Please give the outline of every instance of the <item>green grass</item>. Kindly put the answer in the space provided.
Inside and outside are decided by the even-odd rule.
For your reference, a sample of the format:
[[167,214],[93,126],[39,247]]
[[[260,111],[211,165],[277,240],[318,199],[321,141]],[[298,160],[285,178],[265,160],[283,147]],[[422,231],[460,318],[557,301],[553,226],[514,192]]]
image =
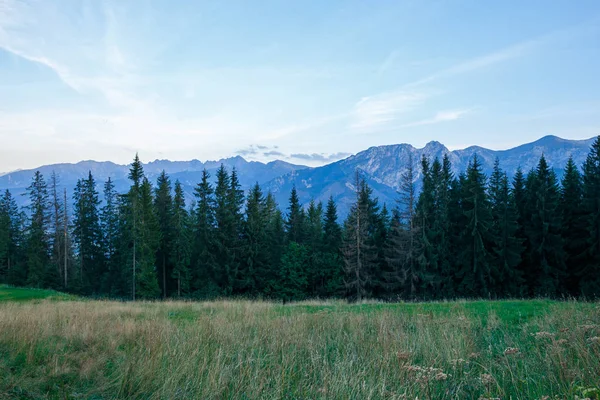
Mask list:
[[128,303],[104,301],[82,301],[52,292],[44,299],[38,291],[0,287],[0,343],[0,398],[35,399],[189,399],[463,399],[496,398],[509,399],[600,398],[600,304],[570,301],[469,301],[391,304],[371,302],[353,305],[341,301],[307,302],[286,305],[264,302],[243,301]]
[[75,300],[75,296],[59,292],[52,290],[12,287],[4,285],[0,285],[0,302],[11,301],[21,301],[44,300],[56,301]]

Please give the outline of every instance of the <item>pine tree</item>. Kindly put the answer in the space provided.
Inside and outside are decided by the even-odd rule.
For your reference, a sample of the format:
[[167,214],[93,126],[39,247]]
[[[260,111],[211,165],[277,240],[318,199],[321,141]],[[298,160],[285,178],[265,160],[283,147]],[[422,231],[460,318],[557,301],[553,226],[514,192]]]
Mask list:
[[236,238],[236,215],[233,214],[231,200],[231,181],[229,175],[223,164],[217,171],[217,182],[215,190],[215,214],[216,230],[214,235],[216,270],[216,282],[220,289],[222,295],[231,295],[233,291],[236,264],[235,253],[237,243]]
[[492,218],[489,199],[486,193],[486,178],[478,158],[475,154],[468,167],[463,188],[462,208],[466,218],[466,225],[460,234],[462,245],[458,255],[460,286],[460,293],[467,296],[489,296],[491,288],[491,258],[490,253],[491,247],[489,231],[492,223]]
[[294,185],[292,189],[289,200],[288,211],[287,218],[285,222],[285,226],[287,234],[288,241],[292,241],[298,243],[303,243],[304,235],[305,216],[304,211],[298,197],[297,191]]
[[267,249],[268,245],[267,236],[267,225],[268,225],[266,204],[264,196],[258,183],[256,183],[250,191],[247,199],[246,208],[246,219],[244,227],[245,256],[237,275],[236,280],[237,293],[248,295],[256,295],[263,290],[263,282],[269,278],[269,262]]
[[191,247],[190,245],[192,236],[191,233],[192,226],[188,213],[185,207],[185,197],[181,183],[177,180],[174,187],[173,212],[171,222],[172,226],[173,240],[171,244],[170,261],[173,266],[172,274],[171,278],[176,281],[176,285],[177,297],[180,298],[184,295],[189,293],[191,276],[190,271]]
[[526,185],[528,196],[526,213],[529,217],[526,222],[525,229],[530,247],[528,256],[529,270],[530,294],[538,296],[555,296],[561,288],[561,282],[565,276],[565,271],[563,245],[561,235],[561,218],[559,210],[560,198],[560,193],[555,173],[549,167],[544,157],[542,156],[535,171],[529,174]]
[[[246,267],[243,265],[246,246],[244,239],[244,219],[243,210],[245,199],[244,192],[241,188],[237,172],[234,166],[230,176],[230,184],[227,196],[227,205],[229,217],[231,221],[227,238],[229,253],[230,257],[231,291],[234,292],[237,290],[236,285],[236,277],[244,275],[245,273],[240,273],[240,268],[244,269]],[[256,289],[254,284],[252,290]]]
[[372,190],[368,186],[357,169],[354,182],[356,199],[344,224],[343,251],[345,266],[345,280],[348,297],[356,301],[360,301],[369,295],[369,286],[372,275],[372,271],[377,261],[377,250],[373,244],[373,220],[372,215],[374,210],[371,197]]
[[286,237],[284,217],[281,211],[279,210],[272,194],[268,192],[266,200],[266,213],[267,225],[266,230],[267,242],[266,249],[268,261],[268,267],[260,275],[264,276],[261,291],[265,296],[275,298],[281,298],[278,292],[278,286],[277,282],[281,265],[283,255],[285,251],[285,243]]
[[564,243],[565,255],[565,262],[567,277],[565,284],[566,289],[571,295],[579,295],[580,284],[579,277],[581,269],[581,265],[585,263],[585,259],[584,255],[586,246],[587,235],[585,214],[583,204],[583,182],[581,174],[574,162],[572,157],[570,157],[566,166],[561,185],[561,190],[560,207],[562,219],[561,224],[562,225],[561,232]]
[[202,298],[209,298],[217,296],[220,292],[218,284],[218,273],[214,250],[215,246],[215,206],[214,191],[209,181],[210,175],[205,169],[202,174],[202,179],[195,189],[196,205],[195,213],[194,240],[191,263],[192,269],[192,290],[195,297]]
[[84,293],[91,293],[98,294],[101,290],[101,285],[105,272],[104,268],[105,262],[102,246],[103,237],[101,228],[99,207],[100,203],[95,181],[90,171],[87,179],[80,179],[78,182],[74,192],[73,224],[74,228],[73,233],[78,252],[78,261],[79,271],[78,275],[80,290]]
[[440,285],[440,277],[436,274],[439,270],[438,256],[435,245],[436,233],[433,226],[435,215],[435,182],[432,175],[431,167],[427,158],[424,155],[421,160],[422,184],[422,188],[417,201],[415,214],[416,218],[415,223],[419,233],[418,238],[418,254],[417,258],[418,266],[418,270],[423,272],[423,281],[421,290],[424,296],[430,296],[436,293],[434,289]]
[[139,210],[139,223],[137,227],[137,231],[139,235],[138,255],[136,259],[137,264],[136,268],[140,272],[136,275],[136,279],[137,296],[142,299],[152,299],[160,296],[160,288],[158,283],[156,261],[156,254],[160,244],[161,234],[156,214],[154,208],[152,192],[152,186],[145,176],[140,187]]
[[583,267],[579,272],[581,294],[589,298],[595,298],[600,297],[600,135],[593,144],[587,157],[583,167],[583,202],[584,217],[587,222],[586,224],[587,240],[585,244],[585,259],[582,261]]
[[8,188],[0,198],[0,282],[21,285],[25,283],[25,271],[23,263],[23,237],[22,233],[24,228],[23,224],[24,218],[23,214],[19,210],[17,204]]
[[342,242],[342,231],[338,221],[337,208],[333,197],[330,197],[327,203],[324,217],[323,228],[323,237],[321,282],[318,284],[318,288],[317,296],[325,298],[343,294],[344,283],[343,274],[343,260],[341,252]]
[[493,257],[493,265],[492,270],[493,286],[490,291],[497,297],[517,296],[522,294],[521,287],[523,280],[521,272],[518,268],[521,261],[521,254],[523,250],[522,242],[517,233],[519,227],[518,222],[518,216],[514,198],[511,194],[506,173],[501,170],[498,159],[496,159],[493,172],[490,178],[489,190],[492,218],[491,236],[493,241],[492,251]]
[[415,210],[417,201],[416,194],[414,168],[412,154],[409,154],[406,170],[402,175],[399,187],[397,206],[392,217],[386,248],[387,271],[384,277],[389,297],[394,298],[398,296],[413,299],[418,295],[418,289],[421,285],[423,278],[422,272],[419,268],[418,258],[419,254],[419,231],[417,225]]
[[173,272],[173,267],[170,261],[172,242],[174,239],[172,221],[173,223],[173,200],[171,192],[171,181],[163,169],[157,180],[157,185],[155,192],[154,205],[158,223],[161,238],[158,246],[158,250],[156,256],[156,264],[159,269],[159,275],[158,279],[163,299],[165,299],[174,287],[174,282],[171,281]]
[[30,185],[27,189],[27,193],[30,201],[29,210],[30,218],[27,230],[26,258],[27,276],[27,286],[40,288],[44,286],[50,262],[50,247],[48,235],[49,227],[51,218],[50,213],[50,206],[47,185],[42,174],[38,171],[36,171]]
[[324,281],[323,254],[323,209],[321,201],[317,204],[313,199],[309,204],[306,215],[306,223],[305,246],[307,250],[307,264],[305,268],[308,278],[308,295],[312,297],[317,296],[325,291],[322,285]]
[[103,191],[104,203],[100,213],[100,221],[102,236],[102,246],[105,263],[105,272],[101,284],[101,292],[114,295],[125,292],[125,288],[120,284],[122,281],[122,272],[120,268],[117,250],[119,246],[119,197],[110,176],[105,183]]
[[46,286],[56,288],[65,285],[66,289],[66,280],[64,275],[66,271],[64,267],[65,261],[69,258],[68,250],[69,248],[68,243],[69,241],[67,223],[67,205],[59,188],[59,179],[54,170],[51,175],[49,189],[51,201],[51,223],[52,231],[50,235],[52,251],[51,256],[51,261],[53,268],[48,268],[46,278]]

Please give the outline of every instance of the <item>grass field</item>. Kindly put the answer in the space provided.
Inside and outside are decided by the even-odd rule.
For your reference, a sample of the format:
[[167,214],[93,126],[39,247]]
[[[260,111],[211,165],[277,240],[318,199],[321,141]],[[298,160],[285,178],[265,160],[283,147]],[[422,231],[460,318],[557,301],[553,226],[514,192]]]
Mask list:
[[457,399],[499,398],[506,399],[600,398],[600,303],[536,301],[464,302],[405,304],[370,303],[351,305],[341,302],[309,302],[287,305],[245,301],[138,303],[81,300],[54,292],[0,287],[0,398],[110,399],[117,398],[154,399]]

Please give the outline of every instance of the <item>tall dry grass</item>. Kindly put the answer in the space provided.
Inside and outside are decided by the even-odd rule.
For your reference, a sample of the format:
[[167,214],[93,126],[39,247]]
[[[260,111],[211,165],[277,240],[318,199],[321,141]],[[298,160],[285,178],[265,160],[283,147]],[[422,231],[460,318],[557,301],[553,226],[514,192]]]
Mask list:
[[162,303],[123,303],[103,301],[0,303],[0,398],[193,399],[334,399],[473,398],[534,399],[557,395],[560,399],[593,394],[594,388],[600,386],[600,309],[597,304],[556,303],[539,316],[516,322],[511,314],[504,315],[501,307],[488,312],[473,312],[467,303],[447,303],[427,312],[403,307],[353,306],[323,302],[284,306],[264,302],[226,301],[199,303],[174,302]]

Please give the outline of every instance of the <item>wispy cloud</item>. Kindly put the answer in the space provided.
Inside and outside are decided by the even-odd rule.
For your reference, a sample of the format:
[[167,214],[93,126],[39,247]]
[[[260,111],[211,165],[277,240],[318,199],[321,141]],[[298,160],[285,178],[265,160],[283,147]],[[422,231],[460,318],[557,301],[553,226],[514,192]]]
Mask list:
[[459,110],[453,110],[441,111],[436,113],[434,117],[404,124],[403,123],[402,127],[411,127],[418,126],[435,124],[443,122],[454,121],[462,118],[466,115],[472,112],[472,109],[461,109]]
[[597,26],[598,18],[589,21],[554,31],[544,34],[532,39],[520,42],[481,56],[476,57],[463,61],[418,80],[405,85],[405,88],[410,88],[432,82],[439,79],[452,77],[457,75],[471,72],[498,64],[513,59],[525,56],[529,54],[540,46],[571,38],[597,30]]
[[275,150],[270,150],[272,151],[265,152],[264,151],[263,156],[267,157],[271,157],[275,156],[280,157],[285,157],[287,156],[283,153],[279,151]]
[[385,124],[398,119],[400,115],[405,114],[413,110],[424,102],[428,96],[423,93],[403,91],[395,91],[361,98],[356,104],[352,113],[353,119],[351,127],[357,130],[371,130]]
[[351,153],[339,152],[331,154],[319,153],[314,153],[310,154],[304,153],[299,153],[291,154],[290,157],[296,159],[307,161],[318,162],[324,162],[322,163],[336,161],[347,157],[351,155]]

